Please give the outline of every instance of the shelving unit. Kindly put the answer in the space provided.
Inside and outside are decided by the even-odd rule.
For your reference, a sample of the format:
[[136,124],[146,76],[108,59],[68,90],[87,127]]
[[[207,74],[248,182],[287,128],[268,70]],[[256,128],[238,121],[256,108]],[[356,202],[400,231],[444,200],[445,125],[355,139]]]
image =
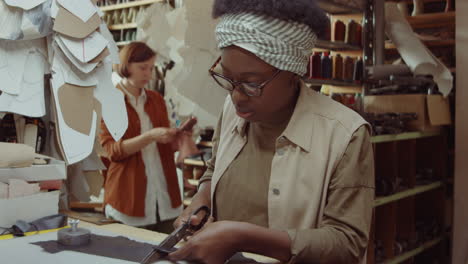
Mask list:
[[439,188],[443,186],[443,182],[442,181],[438,181],[433,183],[420,186],[403,191],[394,194],[389,196],[381,197],[376,197],[375,201],[374,202],[374,207],[376,207],[401,200],[406,198],[409,197],[413,196],[426,192]]
[[443,240],[443,237],[439,237],[439,238],[429,241],[416,248],[401,255],[395,257],[389,260],[384,262],[384,264],[398,264],[408,260],[413,257],[433,247],[439,243]]
[[[317,3],[321,8],[333,18],[334,17],[344,20],[353,19],[357,21],[362,20],[362,14],[366,11],[358,7],[342,4],[335,0],[318,0]],[[349,57],[357,57],[363,55],[363,47],[346,43],[342,41],[334,41],[318,39],[314,48],[314,51],[325,52],[332,52],[344,54],[354,53]],[[344,87],[348,88],[345,93],[359,93],[363,91],[357,87],[362,88],[363,84],[350,81],[337,80],[313,79],[305,78],[304,82],[313,86],[319,86],[323,85],[330,86],[329,89],[334,91],[336,86],[342,91]]]
[[[445,201],[447,169],[444,157],[447,149],[444,132],[410,132],[394,135],[381,135],[372,137],[370,141],[374,144],[375,160],[375,172],[377,178],[385,179],[389,182],[399,183],[400,187],[396,185],[392,187],[400,190],[386,196],[377,197],[374,201],[374,214],[372,233],[368,251],[368,263],[376,263],[374,248],[374,241],[381,241],[386,257],[382,263],[420,263],[414,259],[419,254],[433,247],[442,241],[442,237],[428,242],[419,240],[420,245],[413,249],[408,249],[400,255],[395,255],[396,241],[400,239],[411,241],[424,236],[417,229],[417,222],[430,223],[436,220],[438,226],[445,227]],[[419,183],[417,174],[421,173],[420,169],[431,172],[429,179],[430,183]],[[435,258],[443,258],[435,253]]]
[[352,45],[342,42],[335,42],[322,40],[318,40],[316,43],[316,48],[329,50],[336,51],[342,51],[349,50],[362,51],[362,47],[354,45]]
[[[101,11],[104,12],[105,16],[109,15],[115,24],[108,24],[109,30],[113,32],[114,38],[117,44],[117,46],[121,47],[135,40],[137,25],[136,21],[136,17],[139,12],[133,13],[135,14],[132,20],[128,23],[124,20],[118,19],[119,21],[114,20],[113,16],[115,11],[117,13],[117,17],[120,17],[120,12],[127,12],[127,10],[131,10],[137,8],[145,8],[152,4],[157,3],[163,2],[166,0],[137,0],[135,1],[112,5],[100,6]],[[135,10],[131,11],[135,12]]]
[[100,9],[104,12],[116,10],[120,9],[124,9],[134,7],[136,7],[148,5],[159,2],[162,2],[166,0],[137,0],[139,1],[135,1],[126,3],[117,4],[113,5],[101,6]]
[[330,14],[342,14],[357,13],[361,13],[364,11],[359,8],[354,7],[346,5],[340,4],[333,0],[318,0],[317,2],[320,8],[321,8],[326,12]]
[[137,28],[137,24],[135,23],[128,23],[124,24],[117,24],[108,26],[109,30],[116,30],[131,29],[135,29]]
[[130,41],[118,41],[120,42],[116,42],[116,45],[119,47],[124,46],[132,42]]
[[389,135],[382,135],[374,136],[371,138],[371,142],[374,143],[397,142],[395,141],[408,140],[417,139],[430,137],[442,135],[440,131],[432,131],[426,132],[416,131],[414,132],[408,132],[399,134]]
[[[423,41],[426,46],[430,48],[443,47],[450,47],[454,45],[455,43],[455,39],[447,39],[443,40],[431,40]],[[384,47],[388,50],[392,49],[396,49],[396,46],[392,43],[386,43]]]
[[444,27],[446,26],[455,27],[455,13],[456,12],[452,11],[451,12],[431,13],[418,15],[416,16],[411,16],[407,17],[407,19],[411,26],[416,29],[417,28],[423,28]]
[[359,87],[363,85],[357,83],[346,81],[333,80],[315,79],[310,79],[306,78],[305,80],[304,78],[304,82],[312,85],[331,85],[340,86]]

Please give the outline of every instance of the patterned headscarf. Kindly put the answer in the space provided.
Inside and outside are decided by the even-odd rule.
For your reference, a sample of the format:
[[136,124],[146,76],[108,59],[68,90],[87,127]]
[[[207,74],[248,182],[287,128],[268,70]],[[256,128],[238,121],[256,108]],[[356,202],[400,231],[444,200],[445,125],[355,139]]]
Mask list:
[[306,74],[309,57],[317,39],[316,34],[307,25],[295,22],[290,22],[272,17],[268,16],[251,13],[239,13],[235,14],[229,14],[222,16],[215,30],[219,49],[234,45],[242,48],[251,52],[267,63],[279,69],[292,72],[302,76]]

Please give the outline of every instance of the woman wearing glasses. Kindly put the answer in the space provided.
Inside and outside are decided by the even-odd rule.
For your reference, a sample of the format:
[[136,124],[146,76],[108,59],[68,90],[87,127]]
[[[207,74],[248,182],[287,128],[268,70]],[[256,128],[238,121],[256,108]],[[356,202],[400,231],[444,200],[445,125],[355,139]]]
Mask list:
[[[220,87],[228,90],[230,95],[225,102],[214,140],[213,158],[209,163],[209,168],[201,180],[199,190],[192,203],[176,221],[176,226],[189,217],[192,212],[202,205],[211,206],[214,222],[207,223],[204,229],[192,236],[184,246],[169,256],[174,260],[186,259],[200,261],[204,263],[223,263],[237,252],[251,252],[275,258],[283,262],[314,263],[364,263],[370,228],[374,190],[372,149],[368,124],[356,113],[326,97],[307,88],[301,80],[307,69],[308,58],[320,31],[326,27],[327,19],[321,10],[310,0],[289,1],[243,0],[215,0],[213,15],[220,19],[215,32],[222,55],[209,71]],[[200,220],[194,216],[191,220],[194,224]]]

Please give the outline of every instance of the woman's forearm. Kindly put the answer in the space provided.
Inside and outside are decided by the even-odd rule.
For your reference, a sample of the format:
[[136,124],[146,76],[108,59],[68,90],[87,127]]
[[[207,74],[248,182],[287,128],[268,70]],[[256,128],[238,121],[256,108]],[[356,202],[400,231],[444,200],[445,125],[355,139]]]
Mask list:
[[148,133],[144,133],[140,135],[133,138],[127,139],[122,142],[122,149],[125,154],[125,155],[129,156],[141,150],[152,142],[154,141]]
[[281,261],[282,262],[287,262],[291,257],[291,242],[287,232],[278,230],[271,229],[247,223],[239,223],[236,228],[237,230],[238,251],[243,252],[248,252],[270,257]]

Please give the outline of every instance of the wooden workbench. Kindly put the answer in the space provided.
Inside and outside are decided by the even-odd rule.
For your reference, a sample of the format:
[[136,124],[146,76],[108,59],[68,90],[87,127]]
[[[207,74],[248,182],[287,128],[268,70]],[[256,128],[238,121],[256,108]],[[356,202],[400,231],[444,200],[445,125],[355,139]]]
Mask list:
[[[114,233],[132,238],[136,238],[157,244],[161,242],[168,235],[144,229],[143,229],[116,223],[112,224],[104,225],[97,225],[85,222],[80,222],[80,227],[89,228],[94,228],[108,231]],[[247,253],[242,253],[246,257],[255,260],[255,262],[247,262],[250,263],[269,263],[267,264],[280,263],[273,259],[266,257],[258,255]],[[241,263],[246,263],[245,261]]]
[[[56,229],[55,231],[4,240],[0,240],[0,256],[9,263],[22,264],[39,263],[62,264],[60,263],[79,264],[95,263],[106,264],[130,264],[136,262],[123,259],[117,257],[121,251],[113,251],[105,254],[114,254],[115,256],[97,254],[95,250],[87,253],[80,252],[79,248],[75,250],[66,250],[62,249],[55,251],[56,247],[54,243],[57,238]],[[164,234],[120,224],[97,225],[81,221],[79,227],[89,229],[93,235],[108,237],[128,237],[129,250],[140,251],[139,255],[141,255],[141,247],[132,248],[133,243],[144,243],[148,248],[149,244],[158,244],[167,236]],[[245,258],[240,261],[229,261],[228,264],[249,263],[279,263],[272,259],[252,254],[244,254]],[[54,252],[45,251],[43,247],[45,244],[50,245],[46,247]],[[162,264],[172,262],[166,261],[157,261]],[[188,262],[179,262],[183,264]]]

